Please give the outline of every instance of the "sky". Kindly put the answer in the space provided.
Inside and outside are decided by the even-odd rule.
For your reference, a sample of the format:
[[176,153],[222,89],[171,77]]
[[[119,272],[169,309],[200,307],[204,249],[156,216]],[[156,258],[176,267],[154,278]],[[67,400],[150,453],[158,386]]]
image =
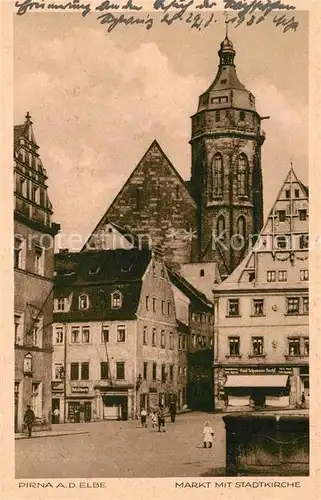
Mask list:
[[[119,27],[108,33],[92,14],[83,19],[79,14],[49,13],[29,13],[14,19],[14,124],[22,124],[27,110],[31,113],[36,140],[40,147],[39,152],[48,175],[49,194],[54,210],[54,221],[60,223],[62,236],[58,244],[62,247],[68,246],[68,235],[79,235],[79,247],[92,231],[152,142],[155,138],[175,167],[185,180],[189,179],[191,164],[190,140],[191,128],[190,116],[196,112],[199,95],[209,87],[217,72],[219,44],[226,34],[223,13],[216,13],[217,22],[202,31],[191,30],[185,22],[170,27],[157,22],[150,31],[139,26]],[[256,96],[256,106],[260,116],[271,116],[261,124],[267,136],[262,151],[265,217],[269,211],[292,162],[295,171],[304,184],[308,182],[308,12],[295,12],[299,23],[298,30],[284,33],[269,18],[259,25],[230,27],[229,34],[236,50],[235,62],[239,79]]]

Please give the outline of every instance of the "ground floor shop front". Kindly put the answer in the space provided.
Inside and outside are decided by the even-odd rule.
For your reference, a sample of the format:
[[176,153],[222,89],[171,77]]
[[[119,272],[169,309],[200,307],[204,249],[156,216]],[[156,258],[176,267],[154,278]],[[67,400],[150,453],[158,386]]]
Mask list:
[[214,368],[214,399],[215,411],[249,411],[262,409],[307,407],[309,398],[309,370],[306,364],[301,366],[279,365],[261,365],[251,366],[238,365],[234,366],[217,364]]

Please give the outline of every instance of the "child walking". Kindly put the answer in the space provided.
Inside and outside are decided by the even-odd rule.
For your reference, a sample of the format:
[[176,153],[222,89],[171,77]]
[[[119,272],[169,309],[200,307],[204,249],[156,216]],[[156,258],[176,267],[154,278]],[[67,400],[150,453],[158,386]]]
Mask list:
[[203,434],[204,448],[207,448],[207,443],[209,444],[209,448],[213,448],[212,447],[214,432],[209,421],[206,421],[203,430]]

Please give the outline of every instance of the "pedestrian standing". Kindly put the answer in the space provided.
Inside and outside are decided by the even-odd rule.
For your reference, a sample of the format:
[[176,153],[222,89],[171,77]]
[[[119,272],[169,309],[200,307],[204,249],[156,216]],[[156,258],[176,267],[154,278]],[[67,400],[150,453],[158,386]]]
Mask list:
[[306,397],[304,392],[302,392],[301,399],[301,407],[304,408],[305,408],[306,401]]
[[157,416],[155,411],[153,411],[151,415],[152,427],[152,428],[156,427],[157,423]]
[[212,447],[214,432],[209,421],[206,421],[203,430],[203,434],[204,448],[207,448],[207,443],[209,444],[209,448],[213,448]]
[[158,412],[158,432],[161,432],[161,428],[162,428],[162,432],[165,432],[165,419],[164,408],[165,407],[161,406]]
[[32,428],[36,418],[34,413],[30,405],[27,405],[27,407],[26,411],[24,415],[24,422],[27,427],[28,431],[28,437],[32,437]]
[[55,408],[54,412],[53,410],[53,415],[54,419],[53,417],[54,422],[52,423],[58,424],[59,422],[59,420],[60,412],[58,408]]
[[173,423],[175,422],[176,414],[176,404],[175,400],[172,400],[170,404],[170,410],[171,422]]
[[147,412],[145,408],[142,408],[140,415],[141,417],[141,423],[142,427],[147,427],[147,421],[146,423],[147,417]]

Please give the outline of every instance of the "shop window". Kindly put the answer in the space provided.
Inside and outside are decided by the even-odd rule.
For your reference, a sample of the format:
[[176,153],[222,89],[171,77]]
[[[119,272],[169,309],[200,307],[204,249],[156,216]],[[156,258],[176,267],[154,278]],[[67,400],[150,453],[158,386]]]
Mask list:
[[290,356],[299,356],[300,354],[300,339],[299,337],[297,338],[289,338],[288,341],[288,352]]
[[122,296],[120,292],[115,292],[111,294],[111,305],[112,309],[117,309],[121,308],[122,304]]
[[161,382],[165,383],[166,381],[166,366],[167,365],[163,364],[161,366]]
[[116,365],[116,379],[119,380],[124,380],[125,378],[125,363],[123,362],[117,362]]
[[143,365],[143,379],[146,380],[147,380],[148,367],[148,363],[146,362],[144,362]]
[[264,348],[263,337],[252,337],[252,354],[255,356],[259,356],[264,354]]
[[100,379],[103,380],[108,380],[109,378],[108,362],[101,362],[100,365]]
[[72,327],[71,332],[71,342],[74,343],[80,343],[80,328],[78,327]]
[[286,219],[286,211],[284,210],[279,210],[278,213],[279,220],[280,222],[284,222]]
[[171,365],[169,367],[169,377],[172,382],[174,378],[174,367],[175,366]]
[[240,312],[239,311],[239,299],[229,299],[228,302],[228,315],[231,316],[239,316]]
[[157,377],[157,363],[154,362],[152,366],[152,375],[153,381],[155,381]]
[[117,328],[117,342],[125,342],[126,340],[126,327],[122,325],[118,325]]
[[306,221],[307,217],[307,211],[306,209],[302,209],[298,211],[299,215],[299,220],[302,221]]
[[144,326],[143,331],[143,344],[146,345],[148,344],[148,330],[146,326]]
[[309,274],[307,269],[303,270],[300,270],[300,280],[303,281],[307,281],[309,278]]
[[275,282],[276,280],[276,272],[274,271],[267,271],[267,282]]
[[161,348],[165,348],[165,332],[163,329],[161,332]]
[[109,326],[107,325],[102,325],[101,334],[101,343],[105,344],[105,343],[109,342]]
[[294,315],[299,314],[299,298],[297,297],[293,297],[291,298],[287,298],[287,314],[292,314]]
[[81,294],[79,297],[79,308],[80,310],[84,310],[88,309],[89,305],[89,299],[87,294]]
[[303,314],[309,314],[309,297],[303,297],[302,300],[303,310]]
[[70,366],[70,380],[79,380],[79,363],[71,363]]
[[55,328],[55,344],[63,344],[64,342],[64,331],[63,327],[59,327],[61,326]]
[[283,282],[287,281],[287,271],[285,270],[281,270],[279,271],[278,272],[278,281]]
[[262,316],[264,313],[264,299],[254,299],[253,302],[253,315],[258,316]]
[[309,356],[309,338],[304,338],[303,341],[304,339],[303,353],[305,356]]
[[156,346],[157,340],[157,333],[156,328],[153,328],[152,333],[152,345],[155,346]]
[[229,355],[232,356],[239,356],[240,354],[240,337],[229,337]]
[[174,349],[174,339],[173,334],[174,333],[170,332],[169,337],[169,347],[170,349]]
[[42,416],[42,388],[41,383],[35,383],[32,383],[32,408],[36,417],[38,417],[38,418]]

